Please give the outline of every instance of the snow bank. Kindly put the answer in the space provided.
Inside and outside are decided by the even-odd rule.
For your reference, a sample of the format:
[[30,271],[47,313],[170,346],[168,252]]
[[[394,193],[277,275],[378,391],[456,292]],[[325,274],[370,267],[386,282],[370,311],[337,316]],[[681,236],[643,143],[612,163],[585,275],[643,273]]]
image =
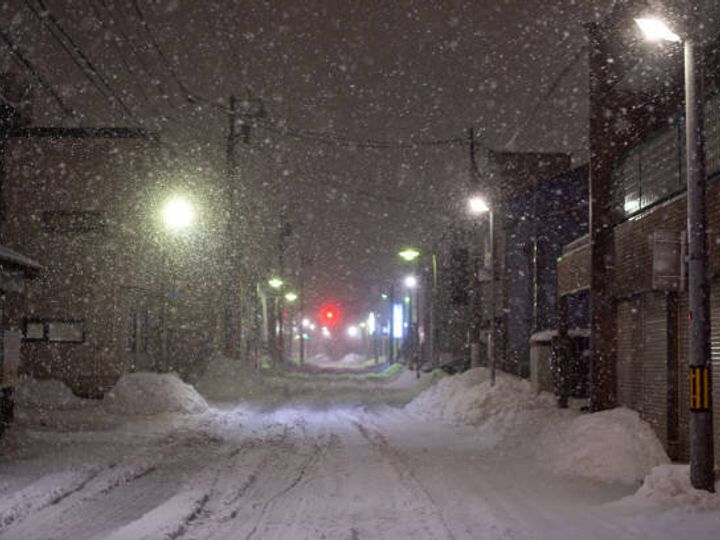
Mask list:
[[604,482],[639,483],[656,466],[669,463],[669,459],[650,425],[641,419],[637,412],[624,408],[617,408],[611,410],[590,414],[579,415],[566,425],[549,427],[546,431],[544,444],[538,444],[539,452],[538,459],[548,464],[556,474],[575,476]]
[[478,427],[478,444],[493,445],[512,435],[524,444],[533,440],[532,454],[537,461],[557,475],[580,477],[610,483],[639,484],[654,467],[668,463],[669,459],[650,425],[643,421],[636,412],[622,408],[591,414],[580,414],[576,411],[558,410],[550,394],[536,394],[528,381],[498,372],[495,386],[490,386],[489,371],[485,368],[475,368],[462,374],[445,378],[421,394],[406,407],[407,411],[427,419],[457,424],[470,424]]
[[202,396],[191,386],[185,383],[175,374],[141,373],[124,374],[104,399],[103,406],[108,413],[119,415],[149,415],[167,412],[176,412],[192,414],[197,414],[206,411],[208,406]]
[[[689,476],[689,466],[680,464],[665,464],[653,468],[649,475],[645,478],[643,484],[635,494],[627,497],[616,503],[620,506],[638,504],[662,507],[689,507],[694,510],[720,512],[720,497],[702,490],[698,490],[692,487]],[[720,476],[716,475],[716,482],[715,486],[716,492],[720,492]]]
[[15,402],[19,408],[34,409],[46,409],[55,410],[76,409],[86,405],[87,401],[80,398],[74,395],[68,386],[62,382],[57,380],[40,380],[27,377],[21,380],[16,389],[15,396]]
[[405,408],[410,412],[428,419],[457,424],[479,424],[495,418],[499,414],[505,415],[512,412],[552,406],[552,398],[546,394],[538,394],[533,391],[529,382],[503,373],[497,373],[495,386],[491,386],[489,372],[486,368],[474,368],[462,374],[444,378],[437,384],[423,392]]
[[208,399],[219,401],[233,401],[245,399],[255,399],[263,395],[266,390],[260,374],[252,367],[237,360],[218,355],[211,359],[204,374],[195,385],[198,391]]

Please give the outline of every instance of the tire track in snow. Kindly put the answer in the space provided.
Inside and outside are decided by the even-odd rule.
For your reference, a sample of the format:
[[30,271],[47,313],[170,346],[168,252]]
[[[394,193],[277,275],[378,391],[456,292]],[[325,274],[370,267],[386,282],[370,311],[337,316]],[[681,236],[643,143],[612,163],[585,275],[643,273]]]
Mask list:
[[[27,488],[30,493],[39,492],[37,483],[63,486],[47,504],[26,505],[26,509],[11,524],[0,529],[4,537],[15,538],[89,538],[104,531],[111,532],[113,520],[119,520],[122,525],[124,515],[136,513],[142,510],[143,500],[153,501],[153,493],[160,494],[169,487],[168,480],[186,468],[190,459],[200,460],[198,449],[208,453],[207,437],[179,437],[176,432],[159,440],[160,448],[124,456],[122,460],[93,465],[91,474],[78,481],[70,482],[54,475],[47,475]],[[87,520],[87,515],[94,515],[92,520]],[[150,476],[153,480],[143,481]],[[155,472],[160,476],[154,479]]]
[[275,502],[289,494],[306,480],[308,474],[324,457],[329,450],[338,444],[339,440],[336,435],[329,435],[325,443],[314,443],[309,457],[301,464],[292,480],[283,488],[264,501],[254,523],[252,528],[245,537],[245,540],[251,540],[258,532],[261,526],[268,516]]
[[[357,420],[353,420],[353,425],[367,442],[386,460],[395,471],[401,484],[411,494],[417,499],[420,505],[431,510],[443,528],[447,538],[457,540],[448,524],[443,511],[430,493],[417,478],[411,468],[405,464],[407,460],[402,453],[391,445],[380,431],[368,429]],[[433,530],[428,526],[429,531]]]
[[[247,439],[213,465],[214,479],[207,491],[206,496],[183,520],[168,536],[171,540],[198,538],[205,538],[216,533],[223,525],[235,519],[245,503],[238,504],[257,483],[263,472],[271,463],[281,457],[281,450],[286,453],[295,451],[295,447],[287,442],[290,431],[289,426],[285,425],[280,432]],[[258,462],[248,467],[248,455],[255,451],[259,453]],[[249,467],[250,472],[244,472],[242,483],[238,486],[238,471],[247,471]],[[268,430],[281,425],[271,423],[265,426]]]
[[101,473],[99,469],[89,469],[82,471],[72,471],[45,475],[23,489],[0,499],[0,534],[11,526],[21,523],[28,517],[49,507],[54,506],[81,490],[96,477]]

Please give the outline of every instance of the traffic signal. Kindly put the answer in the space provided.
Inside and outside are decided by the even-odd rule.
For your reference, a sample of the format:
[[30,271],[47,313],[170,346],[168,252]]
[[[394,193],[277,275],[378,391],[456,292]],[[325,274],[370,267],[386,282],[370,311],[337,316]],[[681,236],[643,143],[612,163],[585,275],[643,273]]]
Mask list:
[[337,326],[340,322],[341,317],[340,312],[337,306],[330,304],[326,304],[321,307],[320,314],[319,318],[323,326],[330,328]]

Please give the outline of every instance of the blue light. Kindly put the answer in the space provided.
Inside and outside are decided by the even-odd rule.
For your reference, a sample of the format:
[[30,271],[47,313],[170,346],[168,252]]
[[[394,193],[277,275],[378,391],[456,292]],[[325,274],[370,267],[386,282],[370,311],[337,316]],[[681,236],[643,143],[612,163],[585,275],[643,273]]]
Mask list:
[[393,306],[393,338],[402,338],[404,334],[404,307],[402,303],[395,303]]

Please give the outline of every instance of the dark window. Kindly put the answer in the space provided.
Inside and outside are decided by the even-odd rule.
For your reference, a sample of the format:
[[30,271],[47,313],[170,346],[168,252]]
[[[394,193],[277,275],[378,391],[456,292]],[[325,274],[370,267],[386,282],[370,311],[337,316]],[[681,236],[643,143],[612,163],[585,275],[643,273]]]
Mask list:
[[43,341],[59,343],[81,343],[85,341],[84,326],[84,322],[76,320],[40,320],[34,319],[25,321],[25,328],[24,337],[26,341]]

